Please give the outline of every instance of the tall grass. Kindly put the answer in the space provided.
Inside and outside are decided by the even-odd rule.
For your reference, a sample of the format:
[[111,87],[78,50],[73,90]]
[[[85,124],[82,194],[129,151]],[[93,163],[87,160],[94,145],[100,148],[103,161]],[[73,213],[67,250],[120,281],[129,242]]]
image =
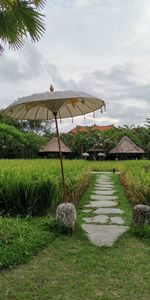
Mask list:
[[122,182],[125,186],[127,192],[133,204],[143,203],[144,204],[150,205],[150,161],[148,160],[129,160],[127,161],[108,161],[90,162],[90,165],[93,170],[98,171],[112,171],[114,167],[116,169],[115,170],[120,172],[120,177],[121,175]]
[[[0,208],[1,214],[20,215],[25,215],[29,214],[34,216],[36,215],[40,216],[44,215],[50,211],[54,211],[57,205],[63,201],[62,179],[60,172],[60,164],[58,160],[0,160]],[[67,192],[70,202],[76,201],[78,196],[83,192],[90,175],[90,170],[85,161],[65,161],[64,164],[66,185],[67,187]]]
[[[23,216],[25,215],[40,216],[45,215],[49,212],[54,212],[57,205],[63,201],[62,179],[61,177],[59,160],[0,160],[0,210],[1,214],[19,215]],[[150,205],[150,162],[142,160],[140,161],[100,161],[92,162],[81,160],[64,160],[65,177],[69,202],[72,202],[76,204],[80,196],[84,191],[88,181],[91,171],[112,171],[114,168],[121,173],[121,177],[131,199],[133,204],[142,203]]]
[[[148,161],[135,161],[129,162],[129,161],[124,164],[124,171],[122,174],[122,181],[125,185],[127,191],[131,199],[133,204],[141,204],[139,203],[150,205],[150,162]],[[149,167],[149,171],[145,171],[145,166]]]

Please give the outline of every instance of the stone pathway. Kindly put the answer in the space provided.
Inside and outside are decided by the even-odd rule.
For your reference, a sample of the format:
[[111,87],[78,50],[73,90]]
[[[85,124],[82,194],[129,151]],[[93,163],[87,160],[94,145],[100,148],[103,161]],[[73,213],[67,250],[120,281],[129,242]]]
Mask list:
[[[111,179],[112,173],[103,172],[98,174],[95,187],[89,203],[85,205],[82,211],[85,215],[83,219],[84,223],[83,222],[82,227],[85,231],[93,244],[99,246],[112,246],[114,242],[118,239],[121,234],[128,230],[128,226],[124,226],[124,220],[122,217],[124,211],[117,207],[118,205],[118,197],[114,195],[115,191],[115,187]],[[90,215],[90,217],[86,215]]]

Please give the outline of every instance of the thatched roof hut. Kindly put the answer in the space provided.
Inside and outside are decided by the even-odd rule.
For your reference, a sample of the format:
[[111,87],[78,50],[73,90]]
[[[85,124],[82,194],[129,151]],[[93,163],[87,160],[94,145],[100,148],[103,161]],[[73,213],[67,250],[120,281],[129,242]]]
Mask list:
[[123,154],[135,156],[140,156],[146,152],[141,148],[136,145],[131,139],[126,136],[124,136],[117,145],[118,146],[116,146],[108,153],[113,154],[117,154],[115,155]]
[[[45,154],[43,155],[48,154],[46,155],[53,153],[59,153],[59,150],[57,137],[52,138],[46,145],[45,145],[40,149],[39,154]],[[69,153],[67,154],[71,153],[71,150],[60,140],[61,149],[62,153],[66,154]]]

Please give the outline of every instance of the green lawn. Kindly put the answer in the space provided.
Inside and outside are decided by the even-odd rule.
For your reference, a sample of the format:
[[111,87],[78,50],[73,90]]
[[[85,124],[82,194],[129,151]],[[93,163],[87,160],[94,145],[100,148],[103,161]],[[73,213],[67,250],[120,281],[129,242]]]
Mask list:
[[[50,239],[46,247],[42,250],[29,262],[12,269],[5,269],[0,272],[0,291],[1,299],[18,300],[26,299],[49,300],[78,300],[82,299],[101,300],[115,300],[119,299],[126,300],[150,300],[150,244],[147,240],[143,241],[136,237],[131,230],[121,236],[119,240],[110,248],[103,247],[99,248],[90,243],[80,227],[81,219],[82,215],[81,210],[83,204],[89,202],[89,196],[93,188],[95,179],[95,174],[92,178],[90,185],[80,202],[78,209],[78,225],[73,235],[69,236],[56,233],[54,238]],[[131,209],[123,189],[120,185],[117,176],[114,176],[114,181],[116,185],[120,199],[120,206],[126,211],[125,216],[126,224],[131,224]]]

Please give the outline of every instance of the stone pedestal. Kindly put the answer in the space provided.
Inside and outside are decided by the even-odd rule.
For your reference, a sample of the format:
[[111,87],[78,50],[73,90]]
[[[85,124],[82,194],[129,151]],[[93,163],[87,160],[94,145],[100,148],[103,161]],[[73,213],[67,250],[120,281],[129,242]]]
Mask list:
[[150,206],[144,205],[138,205],[134,206],[132,219],[132,223],[134,226],[138,226],[148,224],[150,225]]
[[56,219],[60,224],[73,230],[75,225],[76,219],[76,210],[75,206],[71,203],[62,203],[57,207],[56,214]]

